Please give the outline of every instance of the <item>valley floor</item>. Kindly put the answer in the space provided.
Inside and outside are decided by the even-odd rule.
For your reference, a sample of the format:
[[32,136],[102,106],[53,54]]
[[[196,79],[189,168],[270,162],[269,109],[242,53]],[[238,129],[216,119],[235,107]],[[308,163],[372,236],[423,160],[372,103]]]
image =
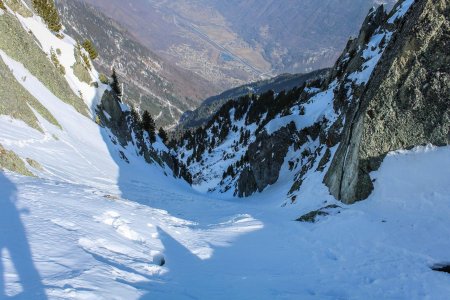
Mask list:
[[[450,147],[438,148],[428,146],[389,155],[378,172],[371,174],[375,180],[375,191],[369,199],[351,206],[345,206],[332,200],[320,182],[307,182],[298,202],[283,207],[277,186],[271,187],[265,194],[245,200],[218,200],[196,193],[180,182],[154,176],[140,176],[129,174],[119,187],[113,182],[110,189],[92,184],[77,184],[55,179],[37,179],[0,172],[0,196],[2,208],[0,212],[1,249],[0,280],[0,299],[446,299],[450,293],[450,275],[430,270],[433,265],[450,262],[450,183]],[[332,203],[342,206],[314,224],[293,221],[302,214]],[[98,178],[103,182],[110,180]]]

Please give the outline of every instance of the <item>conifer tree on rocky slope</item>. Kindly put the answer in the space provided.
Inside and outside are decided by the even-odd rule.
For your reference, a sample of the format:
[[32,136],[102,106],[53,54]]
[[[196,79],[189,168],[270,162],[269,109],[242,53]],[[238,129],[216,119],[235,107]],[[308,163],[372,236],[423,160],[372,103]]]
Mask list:
[[82,45],[83,45],[83,48],[88,52],[91,59],[94,60],[98,57],[98,53],[96,49],[91,40],[85,40]]
[[117,74],[115,68],[113,68],[111,78],[112,78],[111,87],[113,91],[119,98],[122,97],[122,90],[119,83]]
[[60,17],[55,5],[54,0],[32,0],[32,3],[35,10],[38,15],[42,17],[49,29],[54,32],[59,32],[62,28]]
[[151,115],[148,111],[144,111],[142,118],[142,126],[143,130],[147,131],[149,135],[150,142],[153,143],[156,141],[156,133],[155,135],[156,126],[154,121]]

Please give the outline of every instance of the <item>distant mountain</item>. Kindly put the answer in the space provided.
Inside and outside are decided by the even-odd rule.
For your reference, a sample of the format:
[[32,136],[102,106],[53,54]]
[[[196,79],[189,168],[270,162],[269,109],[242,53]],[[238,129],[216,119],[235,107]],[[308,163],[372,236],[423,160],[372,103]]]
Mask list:
[[206,5],[211,5],[224,16],[234,32],[254,47],[263,49],[264,56],[271,64],[276,73],[285,72],[306,72],[317,69],[331,66],[335,61],[342,50],[349,36],[356,34],[370,7],[384,4],[390,9],[397,0],[288,0],[284,1],[274,0],[230,0],[226,1],[218,0],[201,0]]
[[143,44],[184,68],[193,71],[223,90],[283,73],[303,73],[331,66],[345,46],[348,36],[355,35],[368,10],[373,7],[385,2],[390,7],[397,0],[283,0],[177,0],[173,1],[157,0],[82,0],[100,8],[107,15],[118,21]]
[[248,84],[228,90],[218,95],[207,98],[198,108],[193,111],[188,111],[183,114],[180,120],[179,129],[188,129],[198,127],[206,124],[221,107],[223,105],[228,101],[232,99],[237,99],[246,95],[251,94],[259,95],[271,90],[278,94],[283,91],[288,91],[301,86],[308,81],[316,79],[319,80],[326,75],[329,69],[324,69],[304,74],[283,74],[273,78]]
[[99,52],[99,58],[94,61],[94,65],[103,73],[110,75],[112,66],[115,66],[121,80],[124,85],[125,99],[128,103],[137,105],[142,110],[148,110],[156,117],[158,124],[168,127],[174,127],[184,111],[196,108],[204,97],[220,91],[209,82],[190,71],[176,66],[152,51],[138,41],[118,23],[102,14],[98,9],[79,1],[67,0],[56,0],[67,32],[80,42],[87,38],[93,41]]

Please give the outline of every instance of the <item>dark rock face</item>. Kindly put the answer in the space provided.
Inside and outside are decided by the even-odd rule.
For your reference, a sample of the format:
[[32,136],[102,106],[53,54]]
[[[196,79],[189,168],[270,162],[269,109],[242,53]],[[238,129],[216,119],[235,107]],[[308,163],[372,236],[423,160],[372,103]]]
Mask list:
[[[143,132],[139,129],[139,125],[133,120],[131,112],[122,110],[120,100],[116,95],[109,91],[105,91],[103,95],[102,100],[97,110],[97,114],[100,120],[100,123],[109,128],[114,136],[112,137],[113,143],[116,139],[120,146],[124,147],[131,143],[135,145],[141,156],[143,156],[147,163],[156,163],[162,166],[165,164],[173,171],[173,175],[177,178],[183,178],[190,184],[192,184],[192,177],[185,165],[169,152],[157,151],[150,146],[145,142],[145,138]],[[119,151],[121,156],[124,161],[128,161],[123,152]],[[134,133],[134,140],[132,137],[132,133]]]
[[[450,57],[447,52],[450,47],[449,2],[440,0],[417,0],[408,11],[406,16],[393,22],[389,21],[392,15],[387,15],[383,7],[371,11],[367,17],[357,38],[350,40],[345,50],[321,88],[325,88],[333,81],[337,82],[334,92],[334,109],[340,116],[330,127],[326,122],[300,131],[284,129],[269,137],[261,134],[249,148],[249,167],[240,175],[238,187],[239,196],[247,196],[263,189],[278,180],[280,168],[289,147],[295,138],[301,144],[307,142],[302,137],[302,133],[312,141],[320,137],[320,147],[314,152],[309,153],[301,162],[302,168],[295,178],[290,194],[300,189],[304,178],[312,168],[317,158],[324,153],[315,171],[324,171],[331,159],[332,163],[325,176],[324,181],[329,188],[331,194],[343,202],[350,204],[368,197],[374,188],[369,173],[378,169],[387,153],[399,149],[409,149],[415,146],[431,143],[438,146],[450,144]],[[385,49],[369,81],[363,85],[349,80],[349,74],[363,71],[365,62],[364,52],[370,40],[378,32],[392,32],[392,39],[381,43]],[[337,151],[332,158],[329,148],[339,144]],[[275,147],[281,156],[270,159]],[[402,0],[397,6],[402,5]]]
[[445,0],[417,0],[409,10],[406,17],[394,24],[386,24],[386,26],[396,26],[393,37],[372,76],[362,93],[361,98],[353,103],[347,112],[342,141],[333,159],[332,164],[325,178],[325,182],[334,196],[345,203],[350,203],[367,198],[370,194],[373,188],[369,175],[371,171],[378,169],[384,157],[389,151],[411,148],[415,146],[430,143],[437,145],[448,145],[450,141],[450,58],[448,54],[450,47],[450,3]]
[[124,113],[120,106],[120,100],[113,93],[109,91],[105,91],[102,98],[100,106],[98,110],[98,114],[103,124],[108,127],[118,140],[121,146],[125,147],[131,139],[131,132],[127,120],[129,113]]
[[255,142],[249,146],[248,153],[252,153],[249,157],[249,167],[242,172],[238,182],[238,193],[239,197],[249,196],[257,191],[261,192],[269,185],[273,184],[278,180],[281,167],[283,165],[287,152],[293,141],[292,138],[296,130],[296,126],[292,123],[288,126],[283,128],[270,136],[265,132],[260,133]]
[[247,197],[255,193],[258,189],[258,187],[253,171],[248,167],[243,170],[238,181],[238,193],[239,197]]

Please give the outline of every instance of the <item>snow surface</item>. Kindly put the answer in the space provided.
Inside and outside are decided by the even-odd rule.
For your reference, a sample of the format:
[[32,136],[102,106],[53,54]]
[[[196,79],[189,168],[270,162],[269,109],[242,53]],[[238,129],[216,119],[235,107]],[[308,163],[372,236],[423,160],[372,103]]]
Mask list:
[[[323,219],[315,224],[292,222],[300,214],[335,202],[320,181],[320,174],[308,178],[303,187],[299,202],[290,208],[281,208],[278,189],[282,188],[282,182],[269,188],[265,194],[245,200],[216,200],[200,195],[165,177],[140,176],[125,184],[115,183],[129,199],[91,185],[75,184],[59,180],[27,178],[9,173],[0,174],[2,256],[4,267],[5,292],[11,297],[23,290],[18,299],[39,299],[36,293],[45,293],[49,299],[306,299],[310,298],[331,299],[445,299],[450,292],[449,275],[431,271],[430,266],[449,261],[450,207],[450,147],[434,148],[429,146],[395,153],[388,156],[379,171],[374,173],[375,191],[369,199],[352,206],[342,206],[340,213]],[[80,178],[86,175],[80,170]]]
[[336,115],[333,108],[334,94],[334,90],[338,82],[334,81],[329,85],[328,89],[313,96],[306,104],[301,106],[304,108],[304,115],[300,115],[300,106],[295,106],[291,111],[291,115],[281,117],[277,117],[270,121],[265,127],[266,132],[271,135],[282,128],[288,125],[289,123],[294,122],[298,130],[308,127],[324,118],[329,121],[334,122],[336,118]]

